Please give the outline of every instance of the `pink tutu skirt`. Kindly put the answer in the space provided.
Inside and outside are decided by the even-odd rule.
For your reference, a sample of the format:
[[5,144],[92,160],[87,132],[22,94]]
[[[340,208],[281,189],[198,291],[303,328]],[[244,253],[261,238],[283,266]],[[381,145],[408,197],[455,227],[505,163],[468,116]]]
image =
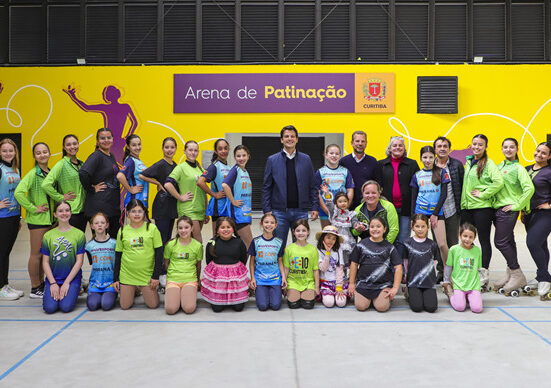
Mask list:
[[233,305],[243,303],[248,301],[249,278],[247,269],[242,262],[230,265],[219,265],[211,261],[204,270],[201,282],[201,294],[206,301],[214,305]]

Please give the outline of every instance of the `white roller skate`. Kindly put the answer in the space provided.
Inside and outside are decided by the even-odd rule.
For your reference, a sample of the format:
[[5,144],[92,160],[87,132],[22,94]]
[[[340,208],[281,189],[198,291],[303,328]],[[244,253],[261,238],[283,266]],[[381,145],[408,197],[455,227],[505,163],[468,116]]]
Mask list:
[[167,279],[167,275],[165,274],[159,276],[159,292],[160,290],[161,294],[165,294],[166,288]]
[[489,284],[489,270],[485,268],[479,268],[479,273],[481,288],[481,292],[487,292],[491,290],[491,286]]
[[551,283],[549,282],[538,282],[538,293],[542,301],[551,300]]
[[502,293],[501,291],[505,284],[509,281],[510,277],[511,270],[507,266],[506,271],[504,278],[494,282],[493,285],[495,290],[501,294]]
[[510,278],[508,282],[501,288],[500,288],[499,292],[507,296],[511,296],[516,297],[520,296],[521,292],[528,295],[531,291],[531,287],[527,285],[527,282],[525,276],[520,268],[510,271]]

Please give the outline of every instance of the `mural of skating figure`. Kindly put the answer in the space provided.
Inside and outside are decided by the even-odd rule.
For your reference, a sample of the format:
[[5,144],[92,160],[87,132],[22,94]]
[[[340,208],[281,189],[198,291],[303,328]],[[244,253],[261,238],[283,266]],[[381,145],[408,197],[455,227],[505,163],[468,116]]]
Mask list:
[[[63,90],[79,108],[86,112],[93,112],[102,114],[104,122],[104,127],[111,129],[113,133],[113,145],[111,151],[114,154],[119,165],[123,165],[122,159],[124,151],[125,139],[134,133],[138,125],[138,121],[130,105],[125,103],[120,103],[121,91],[116,87],[112,85],[106,86],[103,90],[102,95],[105,103],[97,104],[87,104],[76,96],[76,89],[69,85],[68,88]],[[130,127],[125,134],[125,128],[127,121],[130,121]]]

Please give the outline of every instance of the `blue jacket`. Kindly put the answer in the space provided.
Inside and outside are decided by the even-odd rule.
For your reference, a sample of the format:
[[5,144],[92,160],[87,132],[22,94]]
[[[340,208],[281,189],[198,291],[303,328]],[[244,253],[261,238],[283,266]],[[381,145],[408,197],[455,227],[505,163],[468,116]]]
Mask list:
[[[286,155],[283,150],[280,152],[272,155],[267,159],[262,190],[262,205],[264,214],[273,210],[285,210],[287,207],[287,197]],[[306,154],[297,151],[295,157],[295,168],[298,186],[299,208],[303,209],[319,211],[319,204],[318,189],[315,185],[314,178],[315,174],[311,158]]]

